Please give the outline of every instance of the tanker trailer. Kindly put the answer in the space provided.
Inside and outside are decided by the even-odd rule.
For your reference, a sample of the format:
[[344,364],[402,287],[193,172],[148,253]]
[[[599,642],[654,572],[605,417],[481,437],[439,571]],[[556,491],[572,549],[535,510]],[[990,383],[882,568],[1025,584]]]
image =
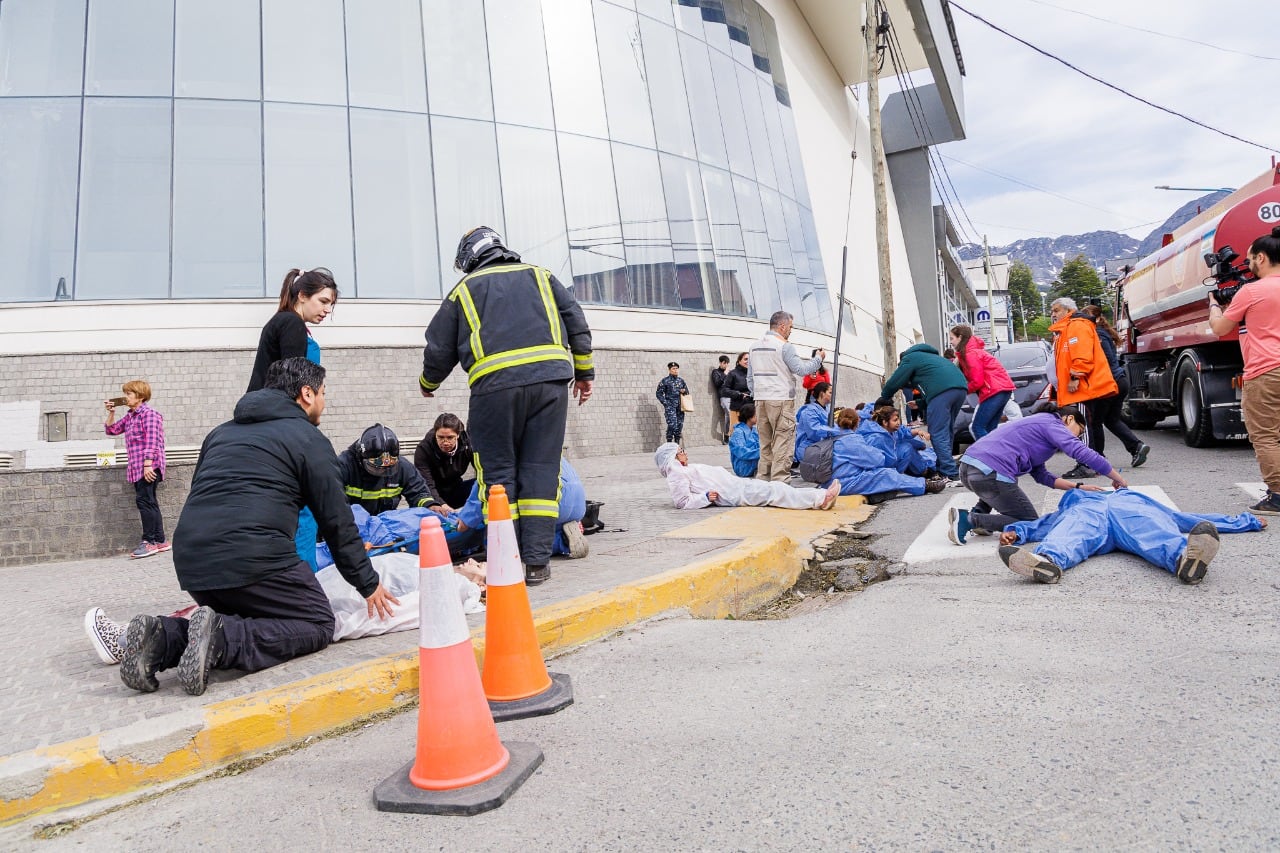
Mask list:
[[1130,387],[1124,406],[1128,422],[1137,429],[1150,428],[1165,417],[1176,413],[1184,440],[1189,446],[1204,447],[1219,439],[1247,439],[1241,408],[1243,363],[1238,329],[1220,338],[1208,328],[1208,300],[1214,291],[1218,300],[1227,300],[1251,278],[1244,256],[1252,241],[1280,223],[1280,168],[1274,167],[1165,237],[1163,247],[1139,261],[1117,284],[1115,324],[1122,337],[1121,356]]

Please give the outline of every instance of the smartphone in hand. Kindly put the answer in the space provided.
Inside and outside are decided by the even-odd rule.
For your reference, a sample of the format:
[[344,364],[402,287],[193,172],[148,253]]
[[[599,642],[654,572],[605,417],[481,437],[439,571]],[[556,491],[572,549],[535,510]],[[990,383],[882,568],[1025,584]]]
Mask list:
[[114,406],[127,406],[127,398],[123,397],[112,397],[109,402]]

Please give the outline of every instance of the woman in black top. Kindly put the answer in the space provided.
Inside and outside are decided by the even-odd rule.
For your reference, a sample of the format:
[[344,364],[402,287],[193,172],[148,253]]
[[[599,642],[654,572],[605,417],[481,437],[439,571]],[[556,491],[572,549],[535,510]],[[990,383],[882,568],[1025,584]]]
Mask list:
[[752,401],[747,378],[749,357],[748,353],[744,352],[739,354],[735,367],[726,374],[725,380],[721,387],[720,396],[729,400],[731,412],[739,412],[743,404]]
[[319,324],[331,313],[338,299],[338,289],[330,271],[323,267],[310,270],[291,269],[284,278],[277,312],[262,329],[249,385],[247,391],[259,390],[264,387],[267,370],[274,361],[291,357],[304,357],[317,364],[321,362],[319,346],[310,335],[307,324]]
[[434,496],[444,505],[440,508],[446,512],[456,511],[467,502],[475,479],[462,479],[472,462],[473,451],[463,423],[457,415],[450,413],[442,413],[415,450],[414,464]]

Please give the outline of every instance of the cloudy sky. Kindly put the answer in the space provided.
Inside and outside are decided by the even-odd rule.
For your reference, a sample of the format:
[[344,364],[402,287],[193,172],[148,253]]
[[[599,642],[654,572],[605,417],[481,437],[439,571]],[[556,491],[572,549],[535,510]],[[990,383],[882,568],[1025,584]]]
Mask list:
[[[1272,154],[1212,133],[1113,92],[981,24],[952,7],[966,68],[965,93],[968,139],[939,147],[962,203],[979,234],[985,232],[995,246],[1020,238],[1082,233],[1100,229],[1123,231],[1140,238],[1196,193],[1155,190],[1153,186],[1236,187],[1270,167]],[[1280,150],[1280,1],[1261,0],[958,0],[961,6],[1093,74],[1149,100],[1245,138]],[[1071,202],[989,174],[995,172],[1076,200]],[[1195,39],[1236,53],[1179,39]],[[1128,28],[1141,27],[1168,35],[1155,35]]]

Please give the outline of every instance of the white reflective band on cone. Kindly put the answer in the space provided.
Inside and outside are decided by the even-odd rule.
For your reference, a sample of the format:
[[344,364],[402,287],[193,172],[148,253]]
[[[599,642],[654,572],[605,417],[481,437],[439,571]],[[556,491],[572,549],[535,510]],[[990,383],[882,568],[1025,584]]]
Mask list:
[[487,555],[486,582],[488,586],[508,586],[524,582],[524,571],[514,525],[511,521],[498,521],[488,524],[486,534],[486,551]]
[[457,588],[452,566],[419,569],[420,648],[427,649],[445,648],[470,640],[470,635]]

